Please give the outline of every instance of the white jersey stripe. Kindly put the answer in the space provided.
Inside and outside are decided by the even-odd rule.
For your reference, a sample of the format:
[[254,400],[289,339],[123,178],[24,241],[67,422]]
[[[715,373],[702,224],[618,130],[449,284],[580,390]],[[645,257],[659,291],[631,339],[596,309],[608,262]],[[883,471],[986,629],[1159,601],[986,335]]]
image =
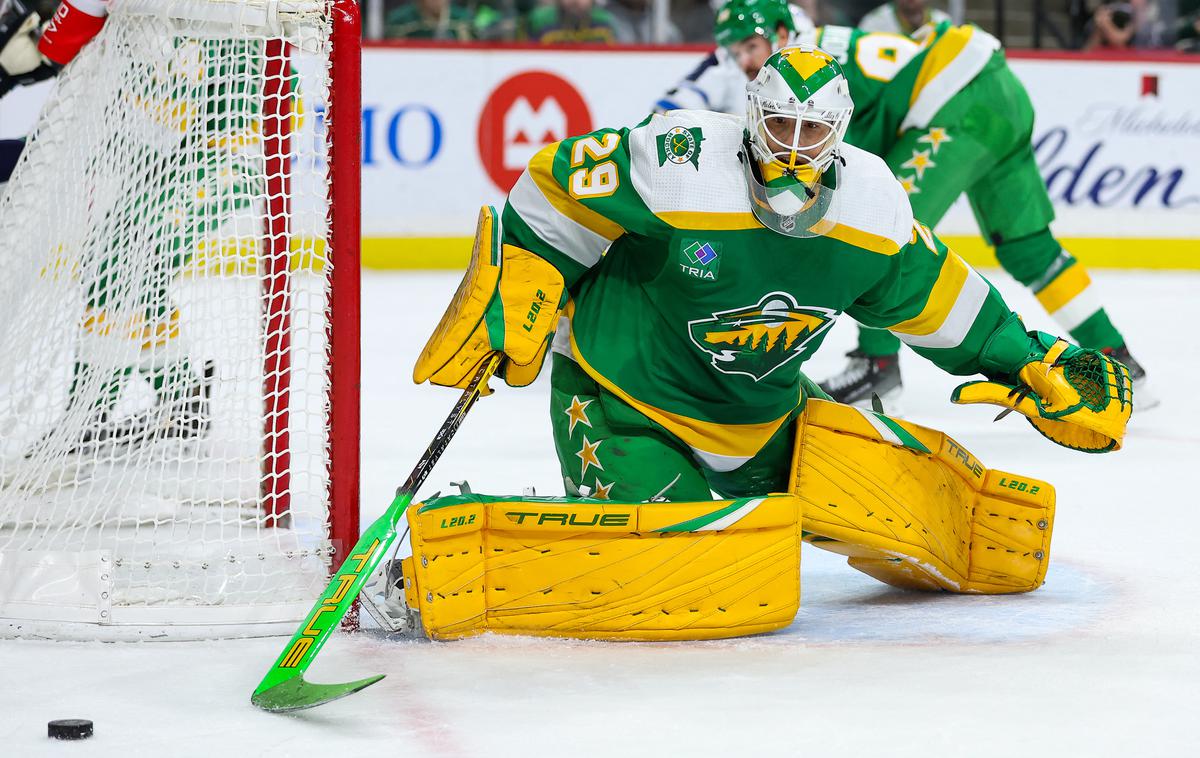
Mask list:
[[509,203],[519,216],[541,240],[563,254],[588,268],[598,263],[610,243],[607,239],[595,233],[562,214],[552,206],[527,170],[522,174],[509,194]]
[[693,457],[698,461],[713,471],[723,473],[735,470],[750,460],[751,456],[730,456],[707,452],[692,446]]
[[964,340],[987,299],[990,290],[987,281],[972,269],[968,269],[967,278],[955,302],[945,320],[934,332],[924,335],[912,335],[895,332],[893,333],[909,346],[941,349],[958,347]]
[[964,49],[921,90],[900,126],[902,132],[913,128],[924,129],[947,102],[973,80],[989,61],[1000,45],[996,38],[976,28]]
[[1052,317],[1067,331],[1073,330],[1098,311],[1102,306],[1099,298],[1093,286],[1089,284],[1087,287],[1060,308],[1052,313]]

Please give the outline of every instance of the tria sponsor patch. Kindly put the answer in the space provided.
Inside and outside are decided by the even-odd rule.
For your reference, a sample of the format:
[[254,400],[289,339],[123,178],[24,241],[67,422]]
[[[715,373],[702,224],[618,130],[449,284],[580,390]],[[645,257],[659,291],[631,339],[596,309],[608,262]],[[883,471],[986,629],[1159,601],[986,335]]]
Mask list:
[[807,346],[832,325],[837,316],[837,311],[826,308],[799,305],[789,293],[773,292],[762,297],[757,304],[714,313],[712,318],[691,321],[688,325],[691,342],[711,356],[711,365],[722,373],[746,375],[758,382],[784,364],[802,354]]
[[720,268],[722,244],[718,242],[684,238],[681,243],[678,259],[680,269],[683,274],[702,280],[716,280]]

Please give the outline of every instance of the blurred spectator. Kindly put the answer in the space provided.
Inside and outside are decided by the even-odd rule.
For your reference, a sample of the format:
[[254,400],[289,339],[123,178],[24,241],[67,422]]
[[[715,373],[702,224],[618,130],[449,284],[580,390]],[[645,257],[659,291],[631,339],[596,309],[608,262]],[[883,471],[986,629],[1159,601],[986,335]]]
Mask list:
[[474,20],[474,30],[476,39],[487,40],[511,41],[517,38],[521,29],[521,22],[526,12],[530,11],[537,4],[532,0],[486,0],[476,5]]
[[385,35],[390,38],[403,39],[468,40],[473,38],[474,26],[472,13],[465,8],[453,5],[450,0],[414,0],[412,2],[389,11],[385,21]]
[[617,41],[614,18],[609,12],[596,6],[594,0],[556,0],[553,4],[540,6],[529,13],[526,20],[527,32],[530,39],[545,44],[563,43],[588,44],[611,44]]
[[1175,29],[1176,48],[1182,51],[1195,53],[1200,52],[1200,0],[1180,0],[1178,10],[1179,15]]
[[789,0],[789,4],[800,8],[816,26],[831,25],[856,27],[865,13],[873,9],[879,4],[879,0]]
[[861,29],[872,32],[883,32],[911,36],[923,26],[932,25],[951,20],[948,14],[938,9],[928,7],[927,0],[895,0],[878,7],[865,14],[857,25]]
[[723,4],[723,0],[676,0],[672,5],[672,14],[685,42],[702,42],[711,43],[713,39],[713,30],[716,12]]
[[1152,0],[1129,0],[1128,2],[1108,3],[1097,8],[1088,29],[1088,38],[1084,50],[1101,49],[1117,49],[1159,47],[1165,42],[1164,26],[1159,17],[1157,4]]
[[[652,9],[650,0],[608,0],[605,7],[612,17],[618,42],[645,44],[660,42],[654,39],[652,24]],[[683,38],[679,29],[668,19],[666,23],[665,35],[661,42],[667,44],[679,44]]]

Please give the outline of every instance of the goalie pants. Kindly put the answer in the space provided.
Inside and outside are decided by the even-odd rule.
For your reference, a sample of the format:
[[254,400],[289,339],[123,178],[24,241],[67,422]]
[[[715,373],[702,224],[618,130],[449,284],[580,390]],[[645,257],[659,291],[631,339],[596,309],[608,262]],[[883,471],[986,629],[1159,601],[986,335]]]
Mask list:
[[[905,131],[883,158],[907,190],[916,219],[934,228],[961,194],[965,192],[983,237],[991,244],[1002,267],[1020,283],[1032,289],[1045,309],[1084,347],[1102,349],[1122,346],[1124,341],[1095,296],[1086,271],[1058,242],[1048,230],[1055,215],[1031,145],[1034,111],[1028,95],[999,52],[981,73],[934,116],[928,128]],[[888,331],[862,327],[858,349],[868,355],[883,356],[896,354],[901,342]]]
[[[701,464],[681,440],[597,384],[571,358],[553,352],[551,378],[551,416],[554,441],[567,493],[630,502],[642,502],[659,496],[673,501],[710,501],[713,492],[729,499],[786,491],[795,435],[795,417],[783,426],[753,458],[733,471],[717,472]],[[828,398],[813,382],[804,379],[807,397]]]

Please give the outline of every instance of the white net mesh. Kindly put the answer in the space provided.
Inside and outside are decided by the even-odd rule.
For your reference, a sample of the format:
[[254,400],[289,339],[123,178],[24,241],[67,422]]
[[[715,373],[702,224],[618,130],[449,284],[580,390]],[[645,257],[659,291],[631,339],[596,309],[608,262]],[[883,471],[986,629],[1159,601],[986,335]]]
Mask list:
[[326,582],[331,552],[329,532],[327,305],[330,279],[325,122],[331,47],[326,2],[117,0],[102,31],[61,76],[11,180],[0,193],[0,488],[0,633],[63,636],[196,636],[291,631]]

